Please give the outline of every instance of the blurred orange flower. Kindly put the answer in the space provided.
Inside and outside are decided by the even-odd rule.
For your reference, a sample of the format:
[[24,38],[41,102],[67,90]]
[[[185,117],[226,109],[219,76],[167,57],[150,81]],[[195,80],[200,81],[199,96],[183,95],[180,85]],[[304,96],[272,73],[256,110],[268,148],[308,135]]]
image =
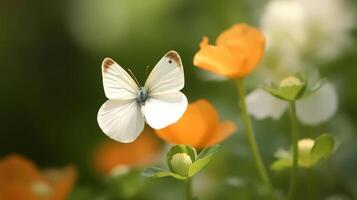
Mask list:
[[108,174],[112,172],[112,170],[118,167],[143,166],[150,164],[155,159],[159,152],[160,148],[159,143],[149,134],[153,132],[150,128],[145,128],[143,132],[139,137],[139,138],[132,143],[120,143],[113,140],[106,140],[98,146],[94,154],[94,165],[97,171],[103,174]]
[[185,144],[190,145],[197,148],[202,148],[210,146],[218,143],[225,139],[232,134],[236,130],[236,126],[233,122],[229,121],[220,122],[219,119],[218,113],[211,103],[205,100],[199,100],[195,102],[190,103],[186,111],[182,117],[178,122],[167,127],[156,131],[157,135],[164,140],[170,143],[177,144]]
[[237,24],[220,34],[216,41],[216,46],[208,44],[208,38],[204,37],[200,44],[200,50],[194,55],[194,65],[206,70],[231,78],[237,78],[247,76],[254,70],[261,59],[265,48],[265,39],[263,34],[258,30],[246,24]]
[[76,170],[72,167],[67,167],[63,169],[53,169],[40,172],[31,161],[19,155],[9,155],[0,161],[0,199],[3,200],[65,200],[74,184],[76,177]]

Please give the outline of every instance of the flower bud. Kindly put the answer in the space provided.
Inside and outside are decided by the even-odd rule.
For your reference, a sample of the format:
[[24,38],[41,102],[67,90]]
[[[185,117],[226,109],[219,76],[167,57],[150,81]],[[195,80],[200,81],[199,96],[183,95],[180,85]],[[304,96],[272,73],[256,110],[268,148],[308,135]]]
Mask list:
[[310,154],[313,147],[315,143],[314,139],[306,138],[304,139],[299,140],[298,145],[299,157],[299,161],[302,166],[307,166],[311,165],[313,161]]
[[301,80],[295,77],[295,76],[292,76],[288,77],[282,80],[279,84],[279,88],[286,87],[297,86],[301,86],[302,84]]
[[189,169],[192,164],[192,161],[189,155],[185,153],[176,153],[176,154],[172,156],[172,158],[170,162],[172,169],[174,172],[183,176],[187,176],[188,174]]

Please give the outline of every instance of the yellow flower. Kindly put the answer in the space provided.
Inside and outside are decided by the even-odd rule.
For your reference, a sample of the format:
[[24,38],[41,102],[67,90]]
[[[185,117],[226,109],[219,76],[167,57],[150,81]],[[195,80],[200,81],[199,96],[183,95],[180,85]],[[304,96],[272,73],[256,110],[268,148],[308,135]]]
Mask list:
[[156,130],[157,135],[164,140],[170,143],[175,144],[183,144],[190,145],[197,148],[202,148],[214,145],[222,141],[232,134],[236,130],[236,126],[233,122],[229,121],[220,122],[219,119],[218,113],[214,107],[208,101],[204,100],[199,100],[195,102],[190,103],[186,111],[182,117],[178,122],[167,127],[162,129]]
[[18,155],[10,155],[0,160],[0,199],[3,200],[65,200],[74,184],[76,177],[76,171],[72,166],[61,169],[54,169],[42,171],[39,171],[31,161]]
[[264,51],[265,43],[265,39],[262,33],[258,30],[246,24],[237,24],[220,34],[216,41],[216,46],[208,44],[208,38],[204,37],[200,44],[200,50],[194,55],[194,65],[217,74],[232,78],[244,77],[248,75],[254,70],[261,59]]
[[118,169],[121,167],[144,166],[150,164],[155,158],[158,154],[160,149],[160,144],[149,134],[153,131],[147,127],[135,142],[131,143],[121,143],[111,140],[106,140],[98,146],[94,154],[94,166],[99,173],[106,174],[110,174],[113,170]]

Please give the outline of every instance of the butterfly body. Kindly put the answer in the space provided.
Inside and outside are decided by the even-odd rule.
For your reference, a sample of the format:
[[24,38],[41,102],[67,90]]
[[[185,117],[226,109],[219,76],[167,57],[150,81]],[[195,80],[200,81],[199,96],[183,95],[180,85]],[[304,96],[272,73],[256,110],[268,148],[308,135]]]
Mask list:
[[187,107],[187,97],[179,91],[184,87],[184,76],[182,62],[177,52],[173,51],[169,51],[155,66],[149,75],[145,84],[142,88],[132,79],[128,73],[113,60],[109,58],[103,59],[102,67],[103,83],[105,94],[108,99],[102,106],[99,111],[97,117],[98,123],[103,132],[113,139],[126,143],[134,141],[139,135],[144,128],[145,122],[155,129],[161,129],[177,121],[183,114]]
[[144,87],[140,87],[139,90],[137,99],[140,104],[140,105],[144,105],[146,100],[148,97],[148,92],[146,88]]

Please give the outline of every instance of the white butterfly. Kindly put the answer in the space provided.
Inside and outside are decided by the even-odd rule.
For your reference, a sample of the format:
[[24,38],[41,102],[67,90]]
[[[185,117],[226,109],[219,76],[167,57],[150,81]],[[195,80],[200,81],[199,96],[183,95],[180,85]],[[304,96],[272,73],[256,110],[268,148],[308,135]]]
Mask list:
[[102,65],[102,69],[103,83],[105,94],[108,99],[100,108],[97,117],[98,123],[103,132],[111,138],[120,142],[127,143],[134,141],[144,129],[145,121],[153,128],[158,129],[163,128],[177,121],[183,114],[187,107],[187,97],[179,91],[184,87],[184,73],[182,63],[180,57],[176,51],[168,51],[163,57],[155,66],[147,79],[145,85],[142,87],[138,85],[126,71],[110,58],[104,58]]

